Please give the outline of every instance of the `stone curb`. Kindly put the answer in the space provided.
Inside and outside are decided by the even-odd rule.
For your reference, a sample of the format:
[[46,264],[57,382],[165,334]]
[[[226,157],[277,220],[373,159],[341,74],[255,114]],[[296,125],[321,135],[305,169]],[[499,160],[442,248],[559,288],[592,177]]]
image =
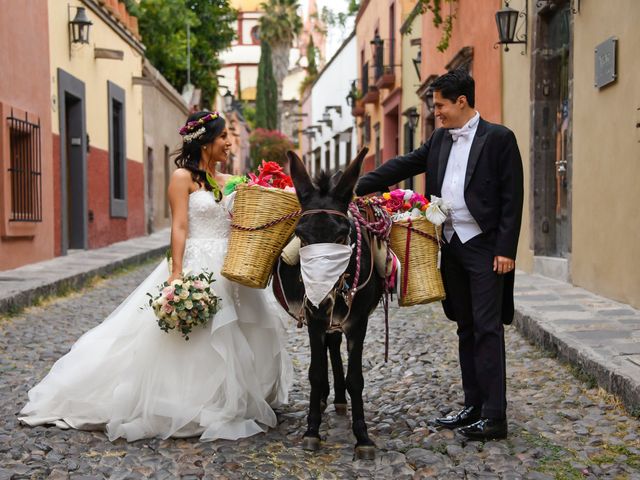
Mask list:
[[576,367],[580,372],[593,377],[599,386],[618,397],[632,415],[637,415],[640,408],[640,384],[630,375],[626,373],[624,368],[603,357],[584,344],[552,331],[554,325],[546,325],[543,319],[535,314],[534,309],[518,304],[516,299],[514,326],[528,339],[540,347],[550,351],[562,360]]
[[[57,295],[70,289],[79,289],[83,287],[94,277],[111,273],[120,268],[139,264],[151,258],[160,256],[164,254],[169,245],[169,230],[162,230],[149,236],[131,239],[98,249],[85,251],[65,257],[57,257],[51,260],[14,269],[0,272],[0,277],[33,277],[38,268],[44,270],[49,267],[61,273],[48,274],[50,278],[39,281],[33,278],[28,278],[24,281],[27,285],[0,292],[0,315],[9,314],[35,304],[40,298]],[[62,273],[66,260],[71,264],[70,271]],[[86,260],[83,265],[78,266],[78,261]]]

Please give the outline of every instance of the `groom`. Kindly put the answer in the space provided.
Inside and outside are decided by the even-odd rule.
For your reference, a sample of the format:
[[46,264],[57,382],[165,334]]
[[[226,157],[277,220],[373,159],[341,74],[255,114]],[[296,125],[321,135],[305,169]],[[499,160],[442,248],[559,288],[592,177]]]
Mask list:
[[474,108],[475,87],[473,78],[464,70],[459,69],[442,75],[433,82],[435,114],[442,126],[434,132],[429,140],[415,151],[392,159],[360,179],[355,194],[362,195],[382,190],[403,180],[426,171],[426,194],[440,197],[452,207],[443,229],[442,263],[441,268],[446,295],[443,305],[445,314],[458,325],[459,352],[465,407],[444,417],[435,419],[435,424],[451,429],[461,427],[458,431],[471,440],[486,440],[507,437],[505,356],[503,323],[510,324],[513,318],[513,285],[516,253],[521,221],[523,198],[523,169],[519,151],[514,134],[506,127],[486,122]]

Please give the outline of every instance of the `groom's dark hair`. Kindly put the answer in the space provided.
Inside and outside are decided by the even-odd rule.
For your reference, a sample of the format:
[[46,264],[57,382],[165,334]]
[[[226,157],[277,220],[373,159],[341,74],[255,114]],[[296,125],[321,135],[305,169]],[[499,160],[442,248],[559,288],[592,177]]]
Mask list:
[[465,96],[470,107],[474,109],[475,101],[475,83],[473,79],[466,69],[462,68],[458,68],[440,76],[433,81],[430,87],[433,91],[438,91],[445,98],[453,102],[457,100],[459,96]]

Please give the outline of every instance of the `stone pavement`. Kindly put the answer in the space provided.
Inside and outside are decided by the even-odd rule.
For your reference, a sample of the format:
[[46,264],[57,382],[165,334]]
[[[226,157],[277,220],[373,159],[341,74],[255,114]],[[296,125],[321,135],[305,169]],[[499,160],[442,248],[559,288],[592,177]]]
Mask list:
[[31,308],[19,314],[0,319],[0,473],[0,480],[11,479],[179,478],[188,479],[416,479],[420,478],[465,479],[495,478],[516,479],[640,479],[640,421],[626,413],[616,399],[593,384],[579,379],[560,360],[527,342],[514,327],[506,330],[510,438],[499,442],[467,442],[449,430],[438,431],[429,426],[428,420],[460,405],[461,395],[454,323],[445,320],[438,305],[391,309],[391,338],[389,363],[384,363],[383,315],[379,309],[372,315],[364,352],[365,408],[370,432],[378,447],[376,461],[353,461],[353,440],[348,418],[337,416],[330,405],[324,416],[322,449],[317,453],[304,452],[301,448],[308,398],[308,344],[306,332],[290,325],[288,342],[295,368],[295,382],[288,405],[278,410],[278,428],[244,440],[202,443],[195,439],[143,440],[129,444],[121,439],[111,444],[102,433],[19,426],[16,416],[26,400],[26,391],[44,376],[55,360],[65,353],[82,333],[99,323],[156,266],[154,261],[94,283],[91,287]]
[[619,398],[633,415],[640,416],[640,311],[566,283],[536,275],[530,275],[518,272],[515,285],[516,315],[515,324],[529,339],[576,366],[579,372]]
[[146,259],[161,254],[168,248],[170,241],[170,229],[164,229],[147,236],[139,237],[113,244],[99,249],[75,251],[65,256],[56,257],[50,260],[31,264],[11,270],[0,271],[0,315],[16,311],[24,307],[38,302],[41,298],[62,293],[81,287],[95,276],[107,274],[121,267],[142,262]]

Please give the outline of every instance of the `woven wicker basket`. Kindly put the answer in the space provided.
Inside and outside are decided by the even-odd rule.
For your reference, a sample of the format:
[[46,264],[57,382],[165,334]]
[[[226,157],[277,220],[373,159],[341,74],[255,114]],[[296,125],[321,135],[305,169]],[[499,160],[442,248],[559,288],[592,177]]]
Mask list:
[[294,231],[298,218],[296,213],[301,209],[296,194],[279,189],[256,186],[238,185],[233,208],[233,218],[227,252],[221,274],[228,279],[246,286],[256,288],[265,288],[268,282],[275,262]]
[[437,266],[438,248],[436,232],[436,227],[430,222],[423,218],[410,221],[406,220],[394,222],[390,235],[390,247],[398,257],[402,265],[401,292],[399,299],[399,306],[407,306],[431,303],[445,298],[445,293],[440,271]]

